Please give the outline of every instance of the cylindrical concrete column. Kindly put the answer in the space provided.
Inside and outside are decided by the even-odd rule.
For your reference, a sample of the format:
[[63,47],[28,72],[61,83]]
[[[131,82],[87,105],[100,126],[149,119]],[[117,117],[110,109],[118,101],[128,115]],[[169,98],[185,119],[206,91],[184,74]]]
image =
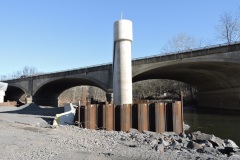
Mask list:
[[119,20],[114,23],[114,43],[113,64],[113,83],[114,103],[115,105],[132,104],[132,74],[131,53],[131,48],[133,36],[132,31],[132,22],[129,20]]

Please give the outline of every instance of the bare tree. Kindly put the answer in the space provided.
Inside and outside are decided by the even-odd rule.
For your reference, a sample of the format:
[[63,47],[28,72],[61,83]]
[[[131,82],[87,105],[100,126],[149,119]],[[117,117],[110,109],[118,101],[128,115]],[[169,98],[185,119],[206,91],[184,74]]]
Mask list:
[[[185,97],[191,94],[193,89],[188,85],[184,83],[172,80],[163,79],[161,80],[151,80],[138,82],[133,85],[133,92],[134,96],[156,97],[163,95],[163,93],[168,93],[172,98],[176,98],[179,99],[181,94],[179,93],[183,90]],[[165,53],[175,52],[179,52],[196,48],[201,47],[207,43],[203,41],[198,39],[193,36],[190,36],[185,33],[181,33],[169,40],[166,45],[162,48]],[[195,97],[193,96],[188,96],[191,97]],[[189,100],[192,101],[192,99]]]
[[197,40],[194,36],[190,36],[185,33],[181,33],[176,36],[175,36],[167,42],[167,44],[163,47],[163,51],[167,53],[172,52],[187,50],[195,48],[200,47],[203,45],[203,42],[199,40]]
[[105,91],[104,91],[101,89],[97,87],[91,86],[89,86],[88,89],[88,98],[93,98],[95,100],[105,101],[106,99],[106,95]]
[[12,74],[12,78],[20,78],[22,75],[20,71],[17,71]]
[[5,75],[0,75],[0,81],[8,79],[7,78],[7,76]]
[[71,102],[76,103],[78,102],[78,100],[82,99],[82,87],[86,87],[87,91],[87,98],[89,101],[92,97],[95,100],[105,101],[106,99],[106,92],[101,89],[97,87],[91,86],[75,86],[77,87],[73,87],[66,90],[59,95],[59,99],[61,102],[62,103],[67,103]]
[[220,16],[220,23],[216,28],[217,34],[217,38],[222,41],[227,42],[229,44],[230,44],[235,41],[238,41],[240,37],[240,30],[239,19],[239,15],[233,16],[229,13],[228,12],[224,12],[224,14]]
[[39,73],[38,72],[36,68],[35,67],[31,67],[25,66],[22,71],[22,75],[29,76],[35,75]]
[[17,78],[24,77],[33,76],[39,74],[40,74],[40,71],[39,73],[35,67],[32,67],[26,66],[21,70],[17,71],[12,74],[12,78]]

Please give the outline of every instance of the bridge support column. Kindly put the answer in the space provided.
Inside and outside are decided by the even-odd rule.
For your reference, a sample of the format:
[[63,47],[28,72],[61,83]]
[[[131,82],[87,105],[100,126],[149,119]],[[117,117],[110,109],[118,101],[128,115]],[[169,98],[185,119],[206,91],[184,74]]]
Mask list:
[[113,83],[114,103],[115,105],[132,104],[132,74],[131,53],[131,48],[133,36],[132,33],[132,22],[128,20],[119,20],[114,23],[114,39],[113,70]]
[[32,101],[33,103],[32,96],[26,96],[25,99],[25,103],[28,104],[32,103]]

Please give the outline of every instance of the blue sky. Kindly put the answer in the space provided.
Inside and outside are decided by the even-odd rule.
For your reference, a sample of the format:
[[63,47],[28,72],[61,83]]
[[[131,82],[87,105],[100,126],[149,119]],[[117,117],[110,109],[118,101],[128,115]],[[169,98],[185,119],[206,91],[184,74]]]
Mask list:
[[20,70],[25,66],[35,67],[38,71],[45,72],[52,72],[111,62],[112,61],[113,41],[113,23],[120,19],[122,11],[123,13],[123,18],[132,20],[134,37],[132,49],[132,58],[136,58],[160,54],[163,47],[171,38],[181,33],[186,33],[186,34],[211,43],[221,43],[216,40],[216,32],[215,28],[219,23],[219,18],[225,11],[234,14],[240,11],[240,0],[170,0],[166,1],[154,0],[147,1],[131,0],[47,0],[0,0],[0,54],[1,58],[0,69],[0,75],[9,75],[16,71]]

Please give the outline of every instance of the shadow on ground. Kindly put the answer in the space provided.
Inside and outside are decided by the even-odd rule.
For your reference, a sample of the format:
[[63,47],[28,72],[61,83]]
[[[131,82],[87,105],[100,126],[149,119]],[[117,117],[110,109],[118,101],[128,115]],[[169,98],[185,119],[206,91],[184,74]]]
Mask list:
[[53,107],[41,107],[33,103],[25,105],[24,105],[17,108],[17,110],[10,111],[6,111],[0,112],[1,113],[5,113],[22,114],[36,115],[43,116],[55,116],[57,114],[64,112],[64,107],[59,108]]
[[37,105],[33,103],[25,105],[16,108],[16,110],[6,111],[0,111],[0,115],[1,113],[14,114],[21,114],[30,115],[39,116],[37,117],[41,118],[49,124],[53,124],[52,123],[56,114],[63,113],[64,111],[64,107],[59,108],[53,107],[42,107]]

